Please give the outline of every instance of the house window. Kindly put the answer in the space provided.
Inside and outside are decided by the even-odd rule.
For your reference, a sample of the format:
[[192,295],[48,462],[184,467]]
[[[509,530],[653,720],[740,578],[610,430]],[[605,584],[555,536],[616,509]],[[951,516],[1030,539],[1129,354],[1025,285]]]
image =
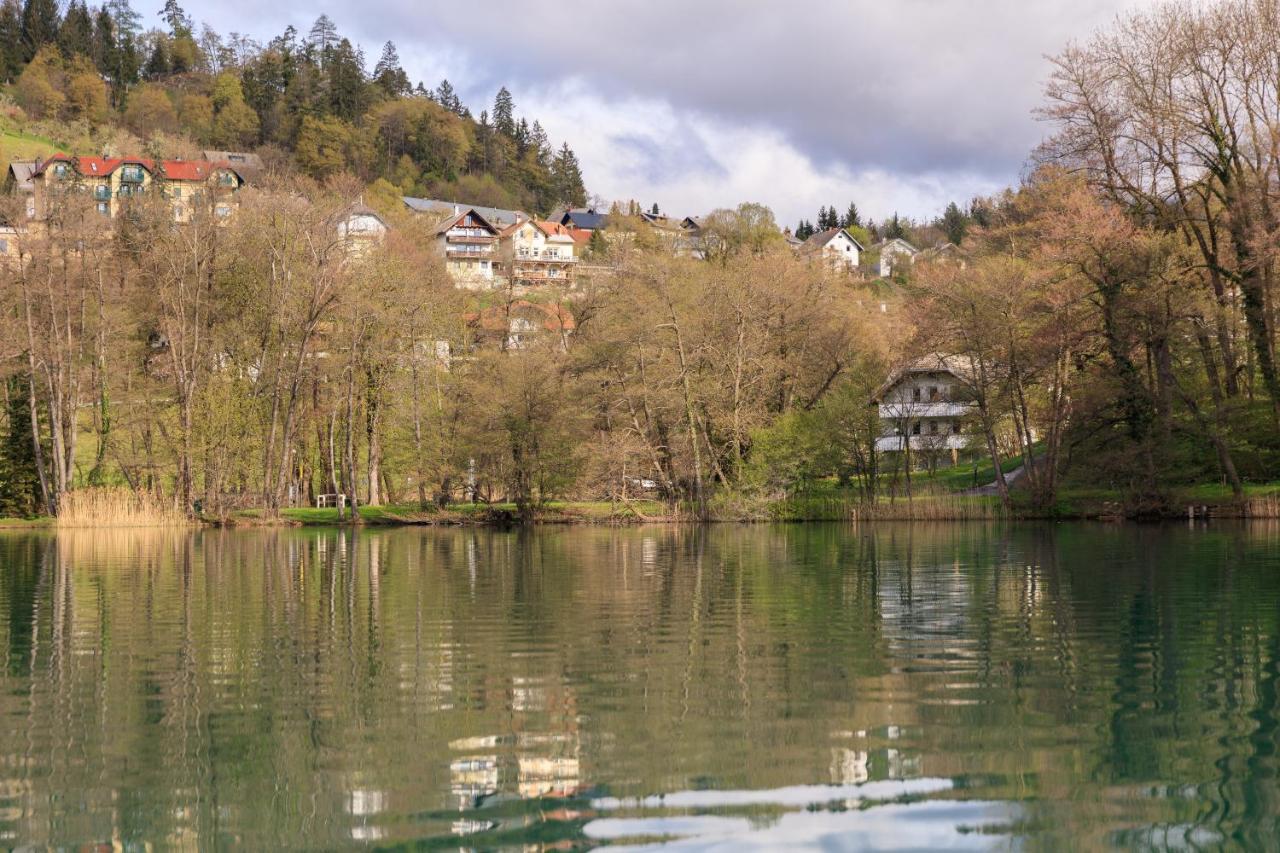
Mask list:
[[922,398],[922,393],[920,387],[912,387],[912,402],[920,402]]
[[911,425],[911,434],[917,436],[921,434],[921,424],[918,420]]
[[953,435],[960,435],[961,427],[959,421],[953,421],[951,424],[951,431]]
[[176,186],[172,188],[172,197],[176,199],[178,198],[182,198],[183,191],[181,186]]
[[109,205],[107,201],[99,201],[96,206],[98,213],[105,215],[109,214]]
[[8,241],[5,239],[0,239],[0,255],[7,254],[8,252]]
[[231,211],[230,207],[226,205],[217,205],[215,209],[215,215],[220,218],[224,218],[230,215]]
[[67,165],[64,163],[59,163],[55,165],[53,170],[55,177],[62,178],[66,176],[67,172]]
[[939,397],[939,388],[936,386],[931,386],[928,388],[929,400],[932,401],[937,401]]
[[175,221],[182,221],[182,216],[183,208],[179,205],[173,205],[173,215]]
[[937,435],[939,431],[937,421],[929,421],[929,435]]

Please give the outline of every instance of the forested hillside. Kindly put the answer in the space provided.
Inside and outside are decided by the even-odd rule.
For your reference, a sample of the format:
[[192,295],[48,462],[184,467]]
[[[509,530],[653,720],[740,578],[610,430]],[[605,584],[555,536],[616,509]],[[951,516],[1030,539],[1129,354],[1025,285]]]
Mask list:
[[520,116],[506,87],[497,92],[492,105],[473,114],[446,79],[433,88],[409,79],[390,40],[370,70],[362,52],[323,14],[305,33],[290,27],[264,45],[236,32],[224,37],[207,26],[197,28],[192,17],[173,0],[163,6],[164,29],[142,30],[141,17],[126,0],[109,0],[98,8],[73,0],[62,13],[56,0],[5,0],[0,9],[0,73],[19,109],[8,108],[0,152],[6,159],[38,153],[40,139],[77,152],[190,156],[202,148],[231,150],[262,149],[269,163],[292,165],[320,180],[347,171],[385,191],[547,213],[559,205],[583,205],[587,196],[576,157],[567,143],[555,145],[537,120]]

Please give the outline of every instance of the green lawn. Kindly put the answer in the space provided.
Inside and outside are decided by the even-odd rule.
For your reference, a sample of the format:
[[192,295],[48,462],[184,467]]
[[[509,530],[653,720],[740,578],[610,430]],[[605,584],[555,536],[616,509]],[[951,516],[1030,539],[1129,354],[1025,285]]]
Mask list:
[[55,141],[35,135],[25,134],[10,128],[2,128],[0,132],[0,155],[3,159],[5,164],[12,160],[34,159],[38,155],[49,156],[62,148]]

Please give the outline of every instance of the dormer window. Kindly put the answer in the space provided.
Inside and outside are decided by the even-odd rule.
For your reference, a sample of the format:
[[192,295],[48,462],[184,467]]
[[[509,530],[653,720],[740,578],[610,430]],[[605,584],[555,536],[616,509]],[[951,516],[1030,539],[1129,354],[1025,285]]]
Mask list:
[[61,178],[66,177],[68,169],[67,164],[63,163],[56,163],[53,168],[54,177]]

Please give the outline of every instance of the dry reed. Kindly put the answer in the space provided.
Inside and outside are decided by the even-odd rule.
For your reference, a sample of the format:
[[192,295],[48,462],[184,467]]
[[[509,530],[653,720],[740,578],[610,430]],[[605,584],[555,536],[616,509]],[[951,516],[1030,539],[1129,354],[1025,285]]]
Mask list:
[[56,522],[58,528],[111,527],[168,527],[189,525],[191,521],[175,502],[149,493],[139,493],[125,488],[88,488],[69,492],[62,497]]
[[979,521],[1005,519],[1010,516],[997,497],[946,494],[916,495],[911,501],[901,497],[891,502],[883,500],[876,503],[862,503],[852,509],[852,518],[856,521],[887,521],[892,520],[915,521]]

